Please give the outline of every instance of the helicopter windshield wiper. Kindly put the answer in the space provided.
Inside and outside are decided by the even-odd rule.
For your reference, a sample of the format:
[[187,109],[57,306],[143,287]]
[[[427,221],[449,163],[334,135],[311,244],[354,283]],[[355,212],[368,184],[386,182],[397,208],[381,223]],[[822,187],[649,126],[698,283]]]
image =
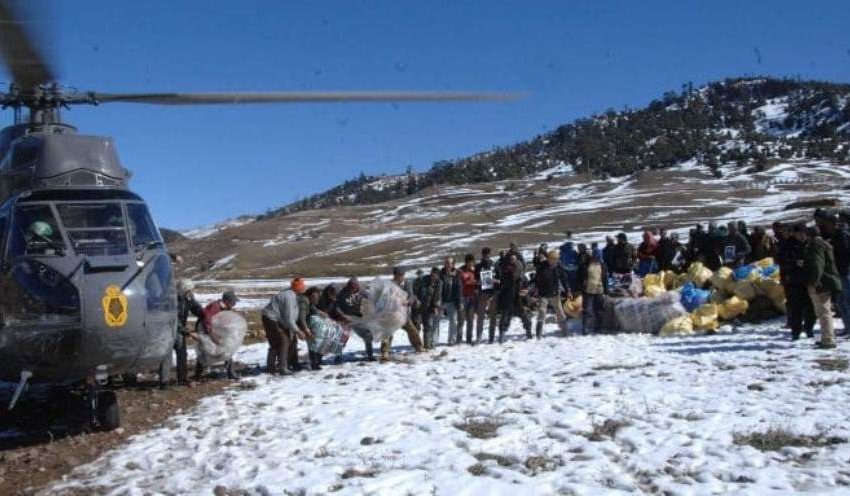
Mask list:
[[164,242],[160,240],[155,240],[143,243],[139,243],[135,245],[136,250],[145,250],[145,251],[164,246]]

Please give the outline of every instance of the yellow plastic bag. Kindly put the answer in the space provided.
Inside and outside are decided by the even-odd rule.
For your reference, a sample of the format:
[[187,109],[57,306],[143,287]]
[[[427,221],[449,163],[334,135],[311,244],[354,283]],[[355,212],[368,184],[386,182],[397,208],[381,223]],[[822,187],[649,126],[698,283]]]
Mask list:
[[644,296],[650,298],[654,298],[666,292],[666,290],[663,286],[659,285],[649,285],[644,287]]
[[776,264],[773,258],[769,257],[763,259],[756,262],[754,264],[760,268],[765,268]]
[[733,276],[733,271],[727,267],[722,267],[711,276],[710,280],[713,286],[719,291],[730,294],[734,293],[735,283]]
[[691,314],[692,323],[695,330],[713,331],[719,328],[718,311],[718,306],[715,304],[708,303],[703,305]]
[[735,286],[734,295],[743,300],[750,301],[760,294],[761,292],[758,285],[759,281],[753,281],[747,280],[736,281]]
[[564,302],[564,310],[567,315],[571,318],[577,318],[581,317],[583,300],[581,294],[569,299]]
[[669,270],[667,271],[662,271],[661,276],[664,287],[668,290],[672,290],[678,287],[678,283],[679,277],[674,271]]
[[647,274],[643,279],[643,286],[652,286],[656,285],[659,286],[663,284],[661,274]]
[[702,287],[711,277],[713,274],[711,270],[706,267],[700,262],[693,262],[688,269],[688,279],[698,287]]
[[694,332],[692,318],[688,315],[675,318],[667,322],[662,328],[659,334],[661,336],[684,335],[692,335]]
[[745,313],[749,306],[749,302],[736,296],[733,296],[718,306],[718,315],[721,320],[727,321],[732,320]]
[[786,313],[786,298],[783,286],[777,281],[771,278],[767,279],[763,279],[757,283],[759,291],[770,299],[777,311],[782,313]]

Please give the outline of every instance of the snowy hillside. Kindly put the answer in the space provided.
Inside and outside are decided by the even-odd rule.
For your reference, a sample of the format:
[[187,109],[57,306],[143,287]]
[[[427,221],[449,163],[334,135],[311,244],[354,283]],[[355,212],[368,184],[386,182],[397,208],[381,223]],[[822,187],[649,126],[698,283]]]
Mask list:
[[169,247],[187,258],[188,275],[198,279],[283,278],[296,274],[311,276],[335,276],[388,273],[396,264],[411,269],[438,264],[445,255],[460,257],[467,252],[478,253],[484,245],[500,250],[512,240],[529,250],[544,242],[559,246],[569,229],[580,242],[604,242],[604,237],[625,230],[637,243],[644,227],[666,227],[685,235],[696,222],[744,220],[755,226],[781,219],[801,219],[811,215],[811,210],[785,210],[787,205],[798,200],[832,198],[846,205],[850,202],[850,167],[825,161],[788,160],[760,172],[730,162],[718,169],[720,176],[692,159],[667,169],[608,179],[572,173],[566,165],[548,172],[550,180],[533,178],[463,186],[434,187],[404,198],[370,206],[350,206],[298,212],[287,216],[264,219],[210,235],[201,242],[184,241]]
[[257,217],[249,216],[241,216],[236,218],[227,220],[207,226],[199,227],[180,232],[183,236],[189,239],[196,240],[205,238],[222,231],[228,229],[245,225],[255,221]]
[[[830,352],[813,350],[810,340],[790,343],[780,321],[754,326],[726,327],[716,336],[669,338],[635,335],[558,338],[551,323],[542,341],[527,341],[515,326],[506,345],[459,346],[421,355],[410,354],[401,332],[396,337],[400,355],[389,365],[352,362],[285,379],[261,375],[245,379],[230,390],[107,453],[93,463],[78,468],[42,494],[166,494],[515,495],[660,493],[669,494],[778,494],[850,491],[850,431],[846,424],[846,400],[850,392],[846,342]],[[243,348],[237,358],[248,365],[265,362],[265,344]],[[362,350],[362,343],[355,337],[349,347]]]

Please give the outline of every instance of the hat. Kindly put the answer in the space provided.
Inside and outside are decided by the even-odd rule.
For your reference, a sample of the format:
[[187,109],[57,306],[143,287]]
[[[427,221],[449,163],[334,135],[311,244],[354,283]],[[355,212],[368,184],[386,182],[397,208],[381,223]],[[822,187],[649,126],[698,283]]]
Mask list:
[[294,292],[299,293],[304,293],[306,286],[304,281],[301,277],[297,277],[292,279],[290,287]]
[[231,305],[235,304],[240,300],[236,295],[235,291],[231,289],[224,291],[222,297],[222,301],[223,301]]
[[178,281],[177,286],[177,290],[179,295],[184,295],[190,292],[194,289],[194,282],[189,279],[183,278]]
[[51,226],[47,222],[41,221],[36,221],[31,223],[29,227],[30,232],[35,235],[44,238],[49,238],[53,236],[53,230]]
[[626,234],[621,232],[617,235],[617,239],[627,239],[627,235]]

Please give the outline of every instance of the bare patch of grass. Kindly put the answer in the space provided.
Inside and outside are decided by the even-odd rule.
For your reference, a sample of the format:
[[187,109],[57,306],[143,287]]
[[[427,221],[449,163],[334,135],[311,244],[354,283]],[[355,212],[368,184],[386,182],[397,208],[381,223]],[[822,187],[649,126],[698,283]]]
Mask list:
[[593,371],[601,371],[624,370],[631,370],[650,367],[656,365],[652,362],[647,362],[642,364],[605,364],[597,366],[592,368]]
[[831,380],[824,380],[812,381],[807,384],[808,386],[818,388],[828,387],[840,384],[847,382],[847,380],[842,378],[838,378]]
[[454,427],[465,432],[471,437],[478,439],[488,439],[496,437],[498,429],[506,424],[505,422],[492,416],[486,415],[467,415],[462,422],[455,423]]
[[669,416],[674,419],[690,421],[690,422],[702,420],[705,417],[696,412],[689,412],[684,414],[678,412],[674,412]]
[[485,475],[487,471],[486,467],[482,463],[477,463],[467,468],[467,471],[472,475],[477,477]]
[[838,437],[819,434],[813,436],[796,434],[785,429],[776,427],[771,427],[767,431],[761,432],[755,432],[747,434],[743,433],[733,433],[733,444],[750,446],[764,452],[771,451],[777,451],[787,447],[820,447],[838,444],[845,443],[846,439]]
[[556,470],[560,466],[564,465],[563,459],[559,457],[551,457],[544,455],[538,456],[531,456],[526,459],[524,463],[525,468],[535,475],[544,472],[548,472]]
[[509,467],[515,465],[519,463],[518,459],[514,457],[495,454],[483,452],[472,455],[480,462],[484,462],[492,460],[496,462],[500,466],[505,467]]
[[832,358],[826,358],[818,359],[814,360],[821,370],[828,371],[844,371],[850,368],[850,363],[846,358],[840,357],[834,357]]
[[632,424],[628,420],[622,419],[607,419],[602,422],[594,423],[591,432],[583,434],[588,440],[596,442],[601,441],[607,438],[613,440],[620,429],[630,426]]
[[764,391],[765,387],[761,384],[755,383],[747,386],[748,391]]
[[342,479],[361,478],[373,478],[380,472],[376,469],[372,468],[361,470],[353,468],[350,468],[345,470],[341,476]]

